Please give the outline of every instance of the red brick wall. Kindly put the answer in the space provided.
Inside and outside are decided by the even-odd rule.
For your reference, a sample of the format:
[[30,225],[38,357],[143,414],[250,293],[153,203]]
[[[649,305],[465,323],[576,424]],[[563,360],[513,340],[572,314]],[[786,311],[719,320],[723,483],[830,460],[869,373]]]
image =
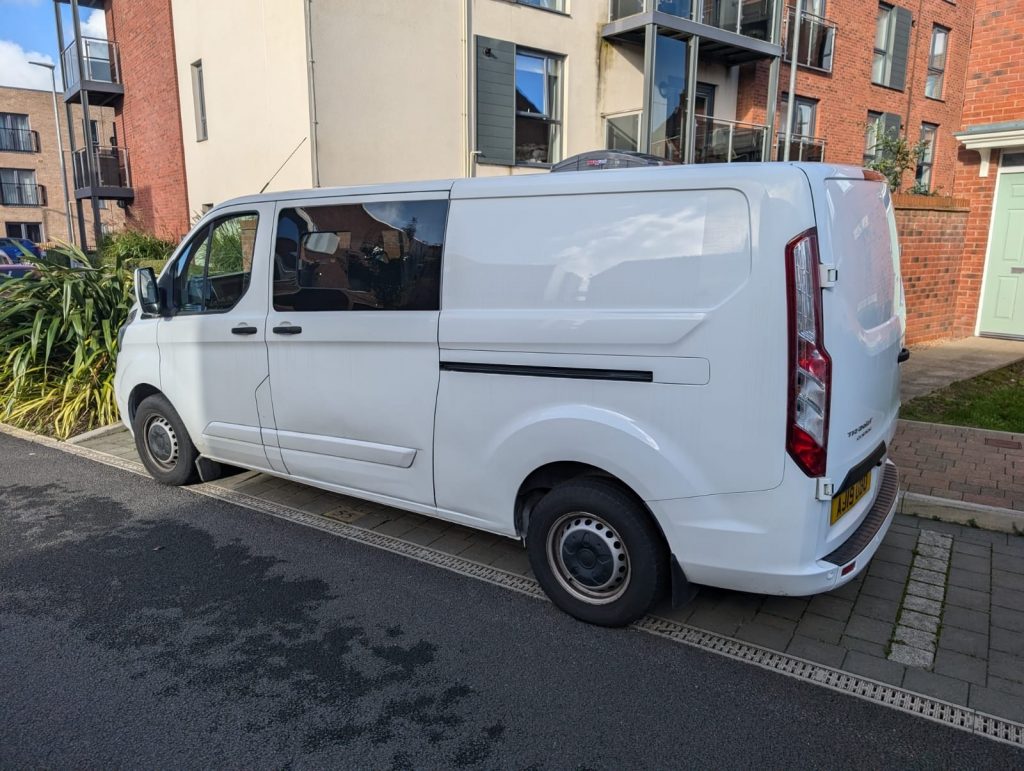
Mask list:
[[[914,20],[911,37],[905,90],[899,91],[870,83],[877,3],[860,0],[828,0],[826,14],[838,27],[831,74],[798,68],[796,95],[818,100],[816,135],[826,140],[826,161],[862,165],[867,111],[901,114],[904,131],[912,142],[917,142],[922,121],[939,125],[932,185],[947,195],[952,195],[957,143],[951,134],[959,129],[964,81],[971,41],[974,0],[960,0],[955,4],[942,0],[897,0],[892,4],[903,6],[912,12]],[[768,66],[765,62],[741,68],[737,109],[737,120],[763,123]],[[929,99],[923,93],[933,23],[951,28],[942,101]],[[789,86],[789,64],[781,64],[779,88],[780,99]],[[784,129],[785,103],[780,104],[776,126]],[[913,170],[904,179],[904,189],[913,184]]]
[[969,212],[963,209],[950,210],[901,208],[897,202],[896,218],[902,251],[901,263],[907,310],[907,343],[912,344],[961,336],[955,328],[950,310],[956,303],[960,280],[961,246],[969,219]]
[[[1024,119],[1024,2],[1020,0],[977,0],[974,40],[967,71],[962,121],[962,128]],[[956,327],[960,334],[973,334],[977,318],[982,277],[984,270],[999,157],[999,151],[992,150],[988,177],[979,177],[980,157],[978,152],[960,149],[954,185],[955,195],[970,199],[972,212],[968,222],[963,251],[962,278],[956,304]]]
[[175,241],[184,235],[189,226],[185,170],[170,0],[107,0],[106,10],[108,35],[118,43],[125,94],[118,116],[124,143],[129,150],[135,201],[129,212],[128,225]]

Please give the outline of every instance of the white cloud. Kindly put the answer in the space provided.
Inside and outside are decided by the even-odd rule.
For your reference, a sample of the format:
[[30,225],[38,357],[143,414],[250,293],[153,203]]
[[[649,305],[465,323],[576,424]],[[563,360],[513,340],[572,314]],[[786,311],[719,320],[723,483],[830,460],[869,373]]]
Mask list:
[[[51,87],[51,76],[47,69],[31,65],[29,61],[36,61],[54,63],[53,59],[50,55],[34,51],[26,51],[18,44],[9,40],[0,40],[0,86],[6,86],[50,91]],[[59,82],[60,74],[58,70],[57,75]]]
[[104,10],[99,9],[94,9],[82,20],[81,27],[83,36],[92,38],[107,39],[107,33]]

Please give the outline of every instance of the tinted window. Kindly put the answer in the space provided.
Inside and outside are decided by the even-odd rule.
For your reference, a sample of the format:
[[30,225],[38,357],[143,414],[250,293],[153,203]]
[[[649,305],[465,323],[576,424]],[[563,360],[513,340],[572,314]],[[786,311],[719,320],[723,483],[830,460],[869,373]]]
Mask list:
[[175,265],[175,300],[179,311],[195,313],[224,311],[233,307],[245,292],[250,280],[258,218],[257,214],[242,214],[215,221],[196,237]]
[[279,220],[274,253],[274,308],[285,311],[406,310],[439,310],[441,259],[448,201],[431,201],[387,202],[295,208],[283,210]]

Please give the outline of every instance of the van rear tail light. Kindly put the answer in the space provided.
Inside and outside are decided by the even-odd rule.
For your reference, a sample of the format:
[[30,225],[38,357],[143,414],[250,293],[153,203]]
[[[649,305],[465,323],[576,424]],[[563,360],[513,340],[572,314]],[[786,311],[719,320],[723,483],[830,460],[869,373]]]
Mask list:
[[816,231],[811,229],[794,238],[786,247],[786,257],[789,340],[789,384],[787,450],[799,467],[808,475],[813,477],[824,476],[828,434],[831,376],[831,360],[823,345],[819,256]]

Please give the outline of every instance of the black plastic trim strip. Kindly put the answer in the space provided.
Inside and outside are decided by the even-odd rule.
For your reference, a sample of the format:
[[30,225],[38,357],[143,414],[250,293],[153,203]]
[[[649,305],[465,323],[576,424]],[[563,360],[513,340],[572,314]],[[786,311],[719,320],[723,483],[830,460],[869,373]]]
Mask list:
[[838,496],[864,477],[872,468],[879,465],[884,461],[886,454],[886,446],[883,441],[869,456],[855,466],[848,472],[840,486],[833,493],[833,497]]
[[439,368],[443,371],[521,376],[636,382],[653,382],[653,371],[564,367],[549,367],[541,366],[442,361]]
[[899,479],[898,470],[895,465],[887,464],[884,469],[879,491],[875,501],[864,520],[846,541],[822,559],[826,562],[839,566],[845,565],[859,556],[870,543],[885,521],[895,502],[899,488]]

